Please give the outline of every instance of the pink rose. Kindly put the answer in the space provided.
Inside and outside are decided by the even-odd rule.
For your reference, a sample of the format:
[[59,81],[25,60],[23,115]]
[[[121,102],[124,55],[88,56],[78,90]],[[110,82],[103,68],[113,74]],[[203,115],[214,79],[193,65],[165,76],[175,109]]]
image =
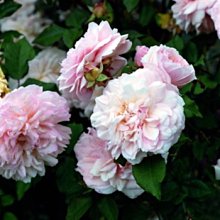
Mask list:
[[57,164],[57,155],[63,152],[69,142],[71,130],[59,123],[64,121],[68,121],[70,117],[69,110],[66,100],[54,92],[47,91],[43,92],[42,88],[36,85],[32,85],[27,87],[21,87],[18,89],[13,91],[0,100],[0,174],[6,178],[11,178],[25,182],[30,182],[31,178],[36,176],[38,174],[41,176],[45,174],[45,165],[53,166]]
[[179,25],[181,29],[186,30],[184,31],[189,31],[194,27],[197,32],[203,31],[201,32],[209,32],[213,31],[213,23],[207,13],[207,10],[211,8],[217,0],[174,0],[176,3],[172,6],[173,16],[175,18],[177,25]]
[[158,46],[156,46],[150,47],[147,53],[142,59],[142,63],[144,67],[146,67],[150,64],[153,64],[157,66],[167,73],[170,77],[171,79],[171,83],[179,87],[181,87],[186,84],[196,79],[194,67],[188,63],[179,53],[176,49],[172,48],[162,45]]
[[66,98],[68,98],[72,103],[74,107],[80,108],[84,109],[88,104],[93,93],[96,84],[103,86],[103,82],[98,82],[97,80],[101,73],[105,75],[105,76],[110,78],[116,73],[125,65],[127,61],[119,55],[126,53],[131,47],[131,42],[127,39],[128,35],[120,35],[117,29],[112,29],[107,21],[102,21],[99,25],[93,22],[89,24],[88,30],[80,40],[75,44],[75,48],[72,48],[68,51],[67,56],[63,61],[61,65],[61,74],[58,79],[59,83],[59,88]]
[[143,65],[141,61],[141,60],[146,53],[148,52],[149,48],[145,46],[137,46],[136,48],[136,52],[134,60],[136,65],[139,67],[143,67]]
[[107,142],[98,138],[95,129],[89,128],[87,133],[83,133],[74,148],[75,153],[78,161],[76,170],[80,172],[86,184],[97,192],[104,194],[108,194],[112,193],[117,190],[121,191],[126,195],[131,198],[135,198],[144,192],[137,184],[132,174],[132,169],[131,164],[127,163],[123,166],[117,163],[115,163],[113,158],[107,150]]
[[220,1],[216,1],[216,2],[213,7],[208,10],[208,13],[211,17],[214,23],[215,29],[217,32],[219,40],[220,38]]
[[96,98],[96,103],[91,119],[92,126],[96,128],[98,137],[109,142],[108,147],[113,157],[117,159],[121,155],[126,159],[133,164],[139,163],[140,161],[150,153],[155,154],[160,154],[166,158],[169,148],[176,143],[184,127],[184,116],[183,107],[184,103],[182,99],[179,95],[176,88],[168,83],[164,83],[165,79],[161,81],[161,76],[166,76],[162,71],[155,66],[150,66],[151,68],[140,69],[129,75],[124,74],[120,77],[109,82],[102,95]]

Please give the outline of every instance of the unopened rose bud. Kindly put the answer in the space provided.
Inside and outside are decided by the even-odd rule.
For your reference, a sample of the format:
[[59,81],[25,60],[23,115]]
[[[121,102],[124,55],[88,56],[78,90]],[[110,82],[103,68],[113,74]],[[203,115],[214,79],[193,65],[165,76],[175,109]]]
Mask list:
[[107,11],[106,6],[104,2],[100,2],[102,3],[96,3],[93,9],[93,14],[98,18],[99,18],[103,17],[106,13]]

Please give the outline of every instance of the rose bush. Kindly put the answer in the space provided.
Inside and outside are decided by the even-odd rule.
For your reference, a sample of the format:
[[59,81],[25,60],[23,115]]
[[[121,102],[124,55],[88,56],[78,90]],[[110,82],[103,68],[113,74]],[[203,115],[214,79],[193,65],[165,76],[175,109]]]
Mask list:
[[146,1],[142,0],[104,1],[92,0],[72,1],[50,0],[8,0],[0,2],[0,178],[0,219],[6,220],[75,219],[132,220],[169,219],[182,220],[187,219],[216,220],[220,218],[219,206],[220,186],[220,126],[220,85],[219,0],[186,0]]

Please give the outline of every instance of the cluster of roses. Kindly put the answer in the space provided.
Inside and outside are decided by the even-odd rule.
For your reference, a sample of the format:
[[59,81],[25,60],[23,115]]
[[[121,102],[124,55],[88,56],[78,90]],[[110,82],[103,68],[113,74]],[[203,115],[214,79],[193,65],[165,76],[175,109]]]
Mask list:
[[[76,43],[75,48],[70,49],[66,57],[61,64],[61,76],[58,78],[60,90],[72,106],[83,109],[86,116],[90,117],[93,128],[89,128],[87,133],[83,133],[74,149],[78,161],[77,170],[81,173],[86,184],[100,193],[108,194],[118,190],[122,192],[131,198],[135,198],[144,191],[137,184],[132,173],[132,165],[140,163],[143,158],[155,154],[159,154],[166,160],[170,147],[176,143],[184,127],[184,115],[183,108],[184,102],[179,93],[178,88],[190,82],[195,79],[195,72],[193,67],[186,62],[176,50],[162,45],[149,48],[142,46],[137,47],[137,52],[135,56],[135,63],[139,68],[131,74],[124,73],[120,76],[120,70],[126,63],[126,59],[120,56],[131,48],[131,42],[127,39],[127,35],[120,35],[116,29],[112,29],[107,22],[102,22],[98,25],[95,23],[90,23],[87,31],[84,36]],[[126,161],[123,165],[116,161],[122,156]]]
[[[166,159],[168,155],[169,148],[177,141],[184,127],[183,101],[178,92],[178,88],[195,79],[195,73],[193,67],[184,60],[175,49],[164,46],[156,46],[149,48],[143,46],[137,47],[137,52],[135,56],[135,63],[139,68],[131,74],[120,74],[121,69],[128,61],[120,55],[129,51],[131,44],[126,35],[120,35],[116,29],[112,29],[108,22],[90,23],[86,33],[67,54],[66,58],[61,62],[61,74],[58,79],[58,85],[63,97],[54,92],[49,91],[43,92],[41,87],[34,85],[19,88],[9,92],[6,86],[6,81],[1,73],[1,80],[4,90],[0,99],[0,174],[5,177],[29,182],[33,176],[45,174],[45,165],[54,166],[57,162],[57,156],[65,149],[69,142],[71,132],[69,128],[59,123],[70,119],[69,108],[73,106],[84,110],[84,116],[90,117],[93,128],[88,128],[88,133],[83,133],[74,149],[78,160],[77,169],[82,175],[86,184],[100,193],[107,194],[119,190],[131,198],[135,198],[143,192],[136,182],[132,173],[132,165],[140,163],[143,158],[155,154],[159,154]],[[122,165],[116,161],[121,156],[127,161]]]
[[186,31],[190,31],[194,28],[196,29],[197,33],[201,32],[205,32],[208,33],[214,31],[212,30],[216,30],[218,35],[218,38],[220,38],[220,1],[218,0],[173,0],[176,2],[172,7],[173,16],[176,20],[176,24],[180,26],[180,28]]

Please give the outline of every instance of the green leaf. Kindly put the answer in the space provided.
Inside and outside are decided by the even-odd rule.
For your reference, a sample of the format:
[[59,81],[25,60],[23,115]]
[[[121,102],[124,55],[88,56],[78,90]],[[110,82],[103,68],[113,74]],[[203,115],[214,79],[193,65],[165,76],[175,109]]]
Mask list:
[[63,163],[58,167],[56,175],[57,177],[57,184],[59,191],[64,193],[67,194],[71,194],[78,195],[82,192],[84,188],[80,183],[79,179],[76,177],[74,169],[75,164],[73,159],[69,157],[66,157]]
[[177,35],[178,36],[176,36],[166,44],[167,46],[175,48],[179,51],[182,51],[184,47],[184,43],[182,38],[181,37]]
[[52,83],[47,83],[40,81],[36,79],[30,78],[28,78],[22,85],[22,86],[26,86],[34,84],[39,86],[43,87],[44,92],[45,91],[49,90],[50,91],[57,91],[57,87],[56,84]]
[[4,195],[2,196],[1,197],[1,204],[4,206],[9,206],[13,204],[14,202],[14,197],[10,195]]
[[165,162],[163,158],[159,156],[149,156],[140,163],[141,164],[134,165],[132,169],[134,177],[137,182],[145,191],[150,193],[158,199],[160,199],[161,195],[161,191],[160,184],[163,180],[165,176],[166,170]]
[[17,218],[14,214],[10,212],[6,212],[3,217],[3,220],[17,220]]
[[185,96],[187,95],[183,96],[185,102],[185,106],[184,111],[187,118],[190,118],[195,116],[201,118],[203,117],[199,110],[199,108],[197,104],[191,99],[187,96]]
[[102,82],[109,79],[109,77],[104,74],[100,74],[97,78],[96,81],[101,82]]
[[189,184],[188,188],[189,196],[189,197],[194,198],[202,198],[207,196],[210,195],[211,191],[209,187],[203,182],[199,180],[192,180]]
[[106,197],[104,198],[99,202],[98,207],[101,213],[102,213],[106,220],[117,220],[118,218],[118,209],[117,205],[114,200],[113,200],[109,198]]
[[38,36],[34,41],[34,43],[39,44],[45,46],[49,46],[53,45],[53,44],[61,39],[63,35],[64,31],[64,29],[57,25],[53,24],[43,30],[43,32],[38,35]]
[[88,11],[86,11],[81,8],[76,8],[71,11],[71,12],[67,17],[65,22],[68,27],[73,27],[79,29],[81,29],[83,24],[84,24],[84,22],[88,20],[90,15]]
[[124,4],[128,12],[130,12],[135,9],[136,5],[137,6],[139,2],[139,0],[123,0],[123,4]]
[[68,127],[71,128],[72,133],[70,143],[69,145],[73,147],[76,143],[78,141],[79,137],[81,134],[83,130],[83,125],[81,124],[71,123],[73,124],[69,124]]
[[17,181],[16,187],[17,199],[20,200],[21,200],[30,187],[32,185],[29,183],[24,183],[19,181],[18,183]]
[[18,41],[15,43],[8,43],[6,44],[4,49],[5,65],[5,69],[7,70],[7,74],[13,78],[16,79],[20,79],[25,75],[28,70],[28,66],[27,64],[29,60],[33,59],[35,55],[35,51],[25,38],[22,38],[22,39]]
[[69,48],[71,48],[76,41],[82,34],[82,30],[80,30],[75,28],[73,29],[65,29],[64,33],[63,34],[63,40],[65,45]]
[[187,61],[191,62],[192,63],[196,63],[198,59],[198,52],[196,44],[192,42],[189,42],[185,48],[185,50]]
[[86,213],[91,206],[92,204],[92,199],[89,197],[83,197],[79,198],[73,199],[68,207],[66,218],[66,220],[80,220],[82,216]]
[[148,5],[144,5],[142,9],[141,10],[140,16],[139,20],[138,20],[141,25],[145,27],[146,26],[148,25],[151,20],[154,16],[155,12],[155,10],[152,6]]
[[6,0],[2,3],[0,3],[0,19],[6,17],[6,16],[10,16],[12,14],[21,7],[21,4],[17,4],[19,3],[12,1],[14,0]]

